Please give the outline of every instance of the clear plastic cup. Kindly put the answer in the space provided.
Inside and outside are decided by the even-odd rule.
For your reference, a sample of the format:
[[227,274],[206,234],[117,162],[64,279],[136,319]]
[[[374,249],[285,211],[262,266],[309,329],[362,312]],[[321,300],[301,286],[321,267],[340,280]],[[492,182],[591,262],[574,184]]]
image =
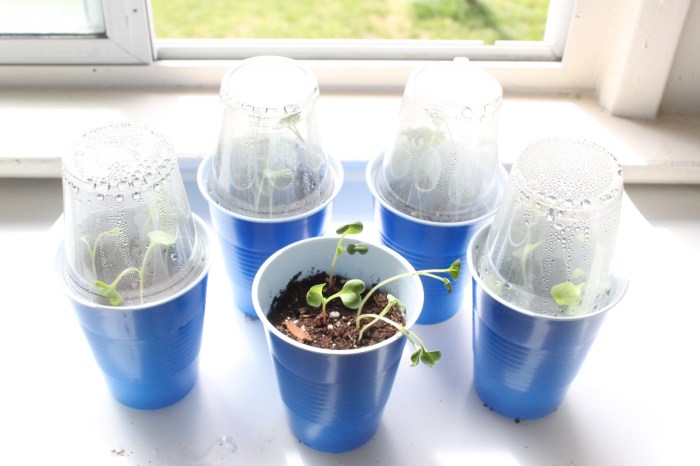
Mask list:
[[439,63],[417,69],[410,77],[404,92],[398,130],[383,158],[383,165],[376,181],[379,193],[391,206],[404,213],[418,219],[440,222],[459,222],[479,217],[492,210],[498,202],[499,192],[497,181],[499,166],[497,147],[498,116],[502,97],[502,87],[494,77],[465,59],[457,59],[452,62]]
[[66,278],[74,292],[83,298],[100,305],[121,306],[137,306],[167,297],[186,287],[198,277],[205,264],[205,246],[198,237],[183,183],[170,142],[161,135],[144,126],[126,123],[104,126],[85,133],[76,143],[72,152],[63,158],[63,178]]
[[613,257],[617,236],[623,187],[622,171],[615,157],[600,145],[584,140],[569,138],[544,139],[528,146],[514,164],[488,236],[484,252],[477,262],[478,275],[494,293],[514,305],[529,311],[553,315],[580,315],[597,311],[607,305],[610,291],[610,264]]
[[219,139],[213,157],[211,176],[207,181],[207,187],[212,198],[223,207],[235,213],[254,218],[281,218],[299,214],[315,209],[333,194],[333,175],[328,165],[328,158],[323,150],[316,121],[315,105],[319,95],[317,80],[310,70],[292,59],[277,57],[263,56],[243,60],[239,65],[229,69],[222,80],[220,93],[221,113]]

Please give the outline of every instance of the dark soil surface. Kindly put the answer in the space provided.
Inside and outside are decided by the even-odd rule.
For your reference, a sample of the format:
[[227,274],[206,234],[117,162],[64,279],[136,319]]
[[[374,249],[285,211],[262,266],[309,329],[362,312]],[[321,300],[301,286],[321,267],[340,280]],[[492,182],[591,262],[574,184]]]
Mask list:
[[[384,322],[377,322],[364,332],[362,340],[357,342],[359,331],[355,324],[356,310],[346,308],[340,299],[336,298],[326,305],[327,317],[325,322],[319,316],[321,308],[312,308],[306,301],[306,294],[312,286],[326,282],[323,295],[327,297],[335,293],[342,288],[348,278],[337,276],[334,281],[334,287],[330,291],[328,285],[328,276],[326,272],[318,272],[300,280],[300,273],[293,277],[288,284],[273,301],[267,319],[283,333],[300,342],[320,348],[329,349],[350,349],[369,346],[383,341],[398,333],[395,328]],[[386,294],[380,290],[373,294],[363,308],[363,314],[379,314],[387,304]],[[403,312],[394,306],[385,316],[402,325],[406,324]],[[361,326],[372,321],[369,319],[363,319]],[[366,292],[372,288],[373,284],[366,284]]]

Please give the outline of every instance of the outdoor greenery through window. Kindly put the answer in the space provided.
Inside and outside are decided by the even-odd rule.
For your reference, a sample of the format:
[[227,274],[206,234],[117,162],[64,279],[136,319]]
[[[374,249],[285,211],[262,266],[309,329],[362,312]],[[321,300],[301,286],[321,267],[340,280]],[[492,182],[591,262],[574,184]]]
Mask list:
[[536,41],[543,40],[550,0],[223,0],[215,1],[187,0],[152,0],[152,11],[156,37],[160,39],[183,39],[187,38],[216,39],[418,39],[445,40],[481,40],[487,45],[499,40]]

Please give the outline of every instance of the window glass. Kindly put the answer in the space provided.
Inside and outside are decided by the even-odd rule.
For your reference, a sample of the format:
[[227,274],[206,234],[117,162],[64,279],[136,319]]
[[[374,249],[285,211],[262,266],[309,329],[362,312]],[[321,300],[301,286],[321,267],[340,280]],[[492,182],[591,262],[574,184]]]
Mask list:
[[497,40],[543,41],[550,0],[291,0],[226,0],[212,1],[190,0],[152,0],[152,13],[157,38],[166,39],[202,38],[207,39],[397,39],[479,40],[489,44]]
[[105,34],[105,26],[100,0],[0,0],[0,35],[88,35],[97,36]]

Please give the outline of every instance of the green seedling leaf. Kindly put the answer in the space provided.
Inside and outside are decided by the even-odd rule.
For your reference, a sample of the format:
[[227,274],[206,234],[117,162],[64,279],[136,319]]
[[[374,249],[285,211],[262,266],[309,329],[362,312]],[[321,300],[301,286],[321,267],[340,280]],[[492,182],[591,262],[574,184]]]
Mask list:
[[340,235],[347,234],[360,234],[363,230],[363,225],[361,221],[357,221],[342,226],[337,229],[336,233]]
[[450,293],[454,290],[450,281],[444,278],[443,283],[449,294]]
[[[461,270],[461,260],[457,258],[450,266],[448,270],[449,275],[451,276],[453,280],[457,280],[460,274]],[[451,291],[450,287],[447,289]]]
[[421,355],[423,351],[422,348],[418,348],[412,353],[410,357],[411,363],[410,367],[415,367],[419,364]]
[[313,307],[318,307],[322,305],[323,301],[323,290],[326,285],[322,283],[311,287],[307,293],[306,298],[308,304]]
[[439,350],[433,351],[422,350],[420,356],[420,360],[426,365],[430,367],[434,366],[438,363],[441,358],[441,353]]
[[301,117],[300,113],[295,113],[280,120],[282,124],[287,125],[293,125],[299,122]]
[[369,249],[367,245],[365,244],[358,244],[352,243],[354,244],[349,244],[346,249],[347,251],[350,255],[354,255],[356,253],[363,255],[367,253]]
[[109,300],[110,304],[115,306],[120,304],[123,299],[121,295],[117,292],[115,287],[107,284],[99,280],[95,280],[93,283],[95,293]]
[[553,286],[551,290],[551,295],[558,305],[569,306],[578,305],[581,301],[581,292],[585,283],[576,284],[567,281]]
[[421,362],[429,367],[434,367],[438,363],[441,358],[441,353],[439,350],[433,351],[428,351],[425,347],[421,345],[413,352],[410,358],[411,360],[411,367],[415,367]]
[[365,285],[363,281],[358,279],[351,279],[345,283],[342,290],[338,294],[344,305],[350,309],[357,309],[362,301],[361,294],[365,289]]
[[152,244],[160,244],[169,247],[174,247],[176,239],[175,235],[166,232],[161,230],[156,230],[148,233],[149,238]]

